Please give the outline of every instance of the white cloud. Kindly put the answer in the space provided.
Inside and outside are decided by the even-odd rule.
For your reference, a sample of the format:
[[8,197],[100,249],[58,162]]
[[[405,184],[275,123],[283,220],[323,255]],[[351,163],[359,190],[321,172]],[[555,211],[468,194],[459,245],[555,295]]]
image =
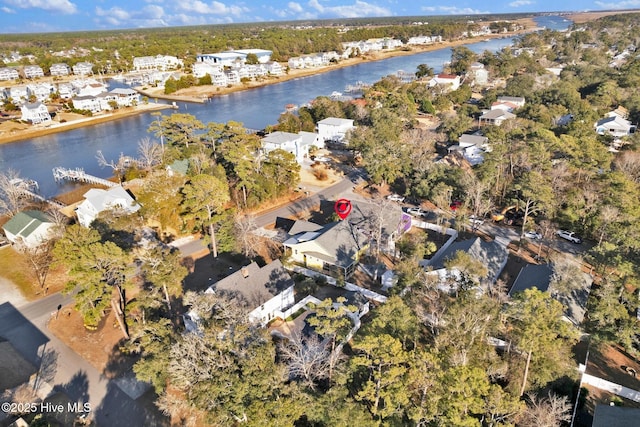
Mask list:
[[307,16],[307,18],[350,18],[370,16],[392,16],[393,12],[389,9],[365,2],[366,1],[356,0],[352,5],[328,6],[326,7],[320,4],[319,0],[311,0],[307,3],[309,7],[317,12],[315,14],[311,11],[307,11],[307,15],[315,15],[313,16]]
[[483,14],[491,13],[488,11],[481,11],[477,9],[467,8],[461,8],[454,6],[432,6],[428,7],[422,7],[422,10],[426,12],[443,14],[458,15]]
[[33,8],[37,8],[50,11],[59,12],[65,14],[73,14],[77,12],[77,6],[68,0],[5,0],[5,2],[13,6],[24,9]]
[[287,6],[288,6],[288,9],[295,13],[302,13],[303,11],[303,10],[302,6],[298,3],[294,2],[289,2]]
[[510,3],[509,4],[510,7],[514,7],[514,8],[531,5],[536,3],[534,1],[526,0],[517,0]]
[[5,13],[12,14],[16,13],[16,11],[7,7],[1,7],[0,10]]
[[640,0],[625,0],[627,1],[614,2],[609,3],[607,2],[597,1],[594,3],[603,9],[632,9],[640,7]]
[[107,10],[99,7],[96,7],[95,13],[97,16],[104,17],[113,21],[113,22],[124,21],[129,20],[131,17],[130,13],[125,10],[118,7],[113,7]]
[[179,3],[177,9],[186,12],[195,12],[201,14],[223,15],[240,16],[250,10],[246,7],[231,5],[233,6],[228,6],[221,2],[215,1],[208,3],[198,0],[194,1],[184,2]]

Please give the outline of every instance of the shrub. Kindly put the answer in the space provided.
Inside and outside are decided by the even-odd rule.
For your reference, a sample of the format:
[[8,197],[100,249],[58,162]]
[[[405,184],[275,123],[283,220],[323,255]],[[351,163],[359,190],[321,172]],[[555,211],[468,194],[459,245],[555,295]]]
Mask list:
[[325,168],[314,168],[313,170],[313,174],[317,180],[318,179],[319,181],[323,181],[328,179],[328,174]]

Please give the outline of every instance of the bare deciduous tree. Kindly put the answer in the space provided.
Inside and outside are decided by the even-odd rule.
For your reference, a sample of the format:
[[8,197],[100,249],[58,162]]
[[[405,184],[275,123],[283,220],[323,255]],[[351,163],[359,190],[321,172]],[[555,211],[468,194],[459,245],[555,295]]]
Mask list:
[[119,181],[121,182],[130,159],[129,159],[121,153],[117,161],[107,161],[104,155],[101,150],[98,150],[96,154],[96,158],[100,167],[109,167],[113,170],[114,174],[118,176]]
[[298,379],[306,386],[314,390],[318,381],[328,377],[331,364],[331,354],[328,343],[321,341],[316,334],[308,338],[306,338],[299,334],[294,334],[290,339],[280,345],[279,350],[289,369],[290,377]]
[[141,139],[138,143],[138,152],[140,156],[138,162],[143,169],[147,171],[151,171],[154,166],[158,164],[162,161],[163,153],[163,147],[150,139],[151,138],[146,137]]
[[24,196],[20,183],[24,182],[17,171],[10,169],[9,170],[0,174],[0,214],[12,217],[22,210],[28,204],[28,200]]
[[49,240],[33,247],[25,247],[25,254],[31,271],[35,277],[40,289],[44,291],[45,295],[48,291],[48,287],[45,287],[47,277],[50,270],[50,267],[54,260],[53,252],[54,242]]
[[555,427],[560,425],[564,422],[570,421],[571,415],[571,406],[567,398],[563,396],[559,396],[550,392],[547,397],[541,398],[537,396],[528,394],[528,404],[518,425],[522,427]]
[[261,240],[255,233],[258,227],[255,222],[255,217],[251,215],[236,215],[234,222],[234,228],[236,239],[246,257],[252,257],[258,254]]

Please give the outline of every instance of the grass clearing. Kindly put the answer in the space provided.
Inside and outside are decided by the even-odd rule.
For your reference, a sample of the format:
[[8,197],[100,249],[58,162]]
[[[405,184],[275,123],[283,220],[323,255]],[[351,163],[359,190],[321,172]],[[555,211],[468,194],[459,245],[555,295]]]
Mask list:
[[3,277],[4,277],[17,285],[21,292],[27,300],[32,300],[36,298],[38,289],[37,291],[26,257],[21,253],[16,251],[11,247],[7,247],[0,250],[0,271]]

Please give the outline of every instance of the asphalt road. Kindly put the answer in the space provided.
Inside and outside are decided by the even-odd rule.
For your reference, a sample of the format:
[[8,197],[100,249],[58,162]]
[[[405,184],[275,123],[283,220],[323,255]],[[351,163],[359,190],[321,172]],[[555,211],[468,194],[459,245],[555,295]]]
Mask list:
[[[167,421],[153,408],[146,407],[128,396],[114,381],[104,377],[100,372],[51,333],[46,326],[49,319],[57,314],[58,308],[72,302],[71,297],[57,293],[17,308],[8,302],[0,305],[0,337],[8,340],[21,355],[39,370],[40,392],[46,394],[51,390],[64,392],[72,402],[89,402],[91,409],[87,415],[96,421],[97,426],[169,425]],[[0,423],[5,414],[0,413]]]
[[258,227],[263,227],[276,222],[276,217],[282,217],[286,218],[294,215],[299,212],[309,210],[319,205],[322,200],[334,200],[338,195],[342,195],[346,192],[350,192],[357,184],[363,180],[364,172],[360,171],[353,171],[340,181],[335,184],[320,191],[312,195],[265,213],[256,216],[255,222]]

